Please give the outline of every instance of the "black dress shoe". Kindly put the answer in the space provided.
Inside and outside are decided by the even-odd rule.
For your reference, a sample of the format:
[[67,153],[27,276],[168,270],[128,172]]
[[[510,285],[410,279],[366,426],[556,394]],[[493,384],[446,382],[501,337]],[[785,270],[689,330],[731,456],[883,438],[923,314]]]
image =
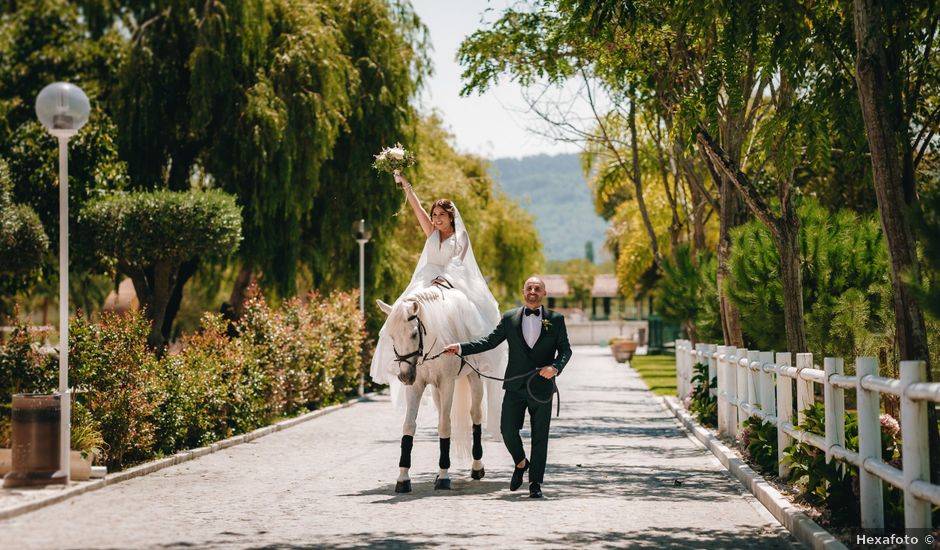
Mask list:
[[529,493],[530,498],[542,498],[542,494],[539,483],[531,483],[529,487]]
[[514,472],[513,472],[510,484],[510,491],[516,491],[521,485],[523,481],[523,476],[526,471],[530,465],[530,463],[527,458],[526,463],[524,467],[520,468],[514,466]]

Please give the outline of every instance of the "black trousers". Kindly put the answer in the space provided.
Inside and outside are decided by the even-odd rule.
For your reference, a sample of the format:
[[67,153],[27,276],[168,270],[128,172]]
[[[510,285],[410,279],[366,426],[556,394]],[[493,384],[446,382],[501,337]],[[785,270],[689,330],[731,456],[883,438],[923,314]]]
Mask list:
[[502,404],[501,431],[504,442],[513,459],[515,465],[519,463],[526,457],[520,433],[523,426],[525,413],[528,409],[530,417],[531,431],[531,445],[529,477],[529,483],[542,483],[547,459],[547,450],[552,409],[552,398],[546,403],[540,403],[530,397],[526,389],[520,391],[512,390],[506,390]]

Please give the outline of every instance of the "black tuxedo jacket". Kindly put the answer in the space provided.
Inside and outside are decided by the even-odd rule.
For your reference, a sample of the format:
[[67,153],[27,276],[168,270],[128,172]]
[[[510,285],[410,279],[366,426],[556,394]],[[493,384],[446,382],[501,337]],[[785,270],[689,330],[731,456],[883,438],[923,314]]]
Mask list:
[[[498,325],[488,336],[466,343],[461,343],[461,355],[468,355],[484,352],[494,348],[504,341],[508,342],[509,354],[505,378],[509,379],[549,365],[554,366],[560,375],[571,356],[571,352],[563,315],[543,307],[542,328],[539,337],[534,346],[530,348],[523,337],[522,327],[523,307],[505,312]],[[553,392],[552,381],[536,375],[530,386],[533,394],[541,398],[548,398]],[[503,382],[503,388],[509,390],[525,390],[526,378]]]

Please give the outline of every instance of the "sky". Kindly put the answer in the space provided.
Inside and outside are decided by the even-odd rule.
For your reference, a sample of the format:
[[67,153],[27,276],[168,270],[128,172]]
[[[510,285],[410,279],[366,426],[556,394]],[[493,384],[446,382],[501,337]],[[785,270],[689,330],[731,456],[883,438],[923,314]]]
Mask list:
[[456,62],[456,53],[462,40],[483,26],[481,16],[487,21],[494,21],[512,1],[508,0],[411,0],[415,11],[429,29],[433,48],[431,55],[435,70],[418,104],[423,113],[435,109],[440,112],[448,128],[454,136],[458,151],[476,154],[486,158],[517,157],[544,154],[579,152],[577,146],[569,143],[556,143],[529,130],[540,126],[534,114],[528,113],[521,88],[504,78],[484,94],[460,97],[462,67]]

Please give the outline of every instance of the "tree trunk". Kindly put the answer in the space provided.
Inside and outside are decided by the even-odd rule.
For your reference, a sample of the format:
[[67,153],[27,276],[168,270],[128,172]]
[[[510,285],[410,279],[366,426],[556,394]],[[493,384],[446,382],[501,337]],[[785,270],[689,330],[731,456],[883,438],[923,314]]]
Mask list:
[[229,301],[232,308],[235,319],[239,319],[242,315],[244,310],[244,304],[246,300],[246,292],[253,279],[253,267],[249,264],[243,262],[242,266],[236,279],[233,288]]
[[740,310],[729,298],[725,290],[725,282],[730,276],[729,260],[730,256],[730,229],[740,224],[743,217],[743,208],[732,185],[723,186],[719,171],[705,150],[705,146],[699,143],[699,151],[719,191],[719,239],[717,247],[717,290],[719,299],[720,313],[724,344],[740,347],[744,345],[741,323]]
[[[921,282],[920,268],[916,253],[916,244],[911,227],[904,214],[917,205],[913,193],[905,193],[904,163],[906,135],[900,93],[892,93],[891,86],[898,83],[897,67],[890,67],[885,52],[888,45],[882,30],[884,15],[876,0],[854,0],[854,20],[857,45],[856,76],[861,107],[872,163],[874,184],[880,219],[889,253],[894,294],[893,304],[894,308],[898,351],[901,360],[922,360],[926,362],[928,380],[932,380],[924,315],[921,307],[905,283],[904,276],[909,277],[916,285]],[[940,436],[937,425],[935,406],[931,401],[928,410],[928,420],[931,463],[931,479],[936,483],[940,472]]]
[[185,285],[197,271],[199,263],[198,259],[192,259],[183,263],[180,267],[176,278],[176,282],[171,291],[170,297],[167,306],[161,331],[165,341],[170,341],[171,338],[172,326],[179,311],[183,295],[183,289]]
[[152,322],[151,331],[148,337],[148,344],[160,354],[166,341],[163,335],[162,329],[171,292],[176,280],[176,275],[179,265],[161,261],[155,264],[152,282],[152,299],[148,311],[148,315]]
[[793,215],[792,226],[785,222],[780,224],[780,238],[775,236],[774,240],[780,257],[780,266],[784,312],[784,321],[789,353],[803,353],[809,351],[805,333],[799,238],[799,220]]

